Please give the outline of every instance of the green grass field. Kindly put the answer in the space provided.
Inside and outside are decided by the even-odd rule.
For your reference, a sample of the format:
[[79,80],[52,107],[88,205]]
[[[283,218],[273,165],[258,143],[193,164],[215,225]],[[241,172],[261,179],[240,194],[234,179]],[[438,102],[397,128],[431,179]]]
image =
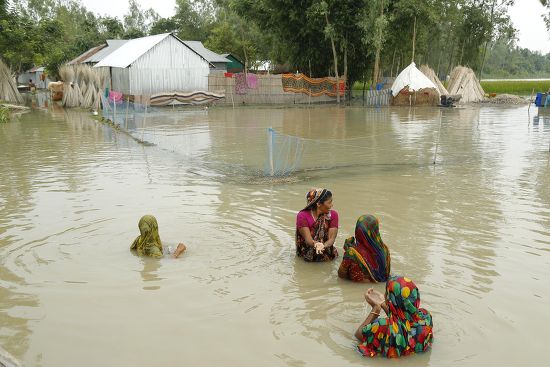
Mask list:
[[481,84],[483,88],[486,93],[494,93],[501,94],[503,93],[519,95],[531,95],[533,88],[535,94],[538,92],[546,92],[550,87],[550,80],[540,81],[511,81],[502,80],[498,81],[482,81]]

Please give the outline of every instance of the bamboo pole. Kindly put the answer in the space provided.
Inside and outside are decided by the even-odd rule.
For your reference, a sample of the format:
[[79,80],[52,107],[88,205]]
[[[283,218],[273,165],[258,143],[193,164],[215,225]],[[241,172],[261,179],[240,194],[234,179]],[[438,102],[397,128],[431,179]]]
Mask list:
[[440,118],[440,122],[438,132],[438,137],[436,141],[436,145],[435,150],[433,164],[434,165],[436,164],[438,149],[440,138],[442,122],[442,113],[440,108],[439,112]]
[[533,103],[532,100],[534,92],[534,88],[533,87],[532,92],[529,100],[528,113],[530,110],[531,104]]

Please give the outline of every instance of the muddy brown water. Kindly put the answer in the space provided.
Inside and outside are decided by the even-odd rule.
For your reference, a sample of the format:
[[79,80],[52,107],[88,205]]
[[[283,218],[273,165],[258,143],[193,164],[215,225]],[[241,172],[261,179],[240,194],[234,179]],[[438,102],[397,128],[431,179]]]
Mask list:
[[[367,314],[362,295],[367,286],[337,279],[338,263],[307,264],[294,256],[294,215],[303,206],[307,189],[318,185],[331,189],[340,218],[339,249],[361,214],[372,213],[380,217],[382,237],[391,249],[393,273],[408,275],[419,286],[423,306],[432,312],[436,329],[433,351],[401,360],[399,366],[543,365],[550,301],[550,119],[524,107],[468,107],[449,110],[425,109],[252,108],[196,110],[150,118],[146,129],[135,120],[132,135],[155,141],[156,146],[145,146],[82,113],[51,108],[34,110],[0,127],[0,344],[28,366],[172,366],[176,365],[303,366],[387,366],[385,359],[364,359],[355,351],[354,330]],[[265,164],[265,128],[272,126],[280,133],[307,138],[300,171],[287,178],[273,180],[260,176]],[[141,214],[153,213],[159,221],[161,238],[167,246],[183,240],[190,248],[183,258],[157,260],[134,257],[129,250]],[[439,135],[437,165],[431,164]],[[318,160],[325,169],[314,169]]]

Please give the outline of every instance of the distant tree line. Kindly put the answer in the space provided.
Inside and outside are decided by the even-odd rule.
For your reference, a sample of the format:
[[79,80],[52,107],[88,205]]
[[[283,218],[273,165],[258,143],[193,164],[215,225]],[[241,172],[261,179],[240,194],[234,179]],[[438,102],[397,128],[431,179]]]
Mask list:
[[23,71],[35,65],[45,65],[50,74],[55,74],[60,64],[109,39],[126,39],[173,31],[180,39],[201,41],[216,53],[229,52],[237,56],[250,67],[260,60],[269,60],[291,71],[298,70],[313,77],[330,75],[344,77],[351,83],[358,81],[370,82],[384,75],[395,75],[413,60],[418,64],[427,63],[440,75],[447,75],[455,65],[468,65],[482,76],[503,77],[549,76],[549,56],[516,47],[516,32],[506,12],[515,0],[218,0],[176,0],[175,16],[163,18],[152,9],[144,9],[134,0],[129,0],[129,9],[122,19],[94,14],[86,9],[78,0],[0,0],[0,55],[15,71]]

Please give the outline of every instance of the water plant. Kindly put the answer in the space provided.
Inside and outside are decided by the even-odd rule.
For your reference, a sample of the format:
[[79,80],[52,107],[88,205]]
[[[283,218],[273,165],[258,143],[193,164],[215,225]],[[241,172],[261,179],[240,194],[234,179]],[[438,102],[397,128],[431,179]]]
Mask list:
[[10,121],[10,111],[7,107],[3,106],[0,106],[0,123],[6,123]]

